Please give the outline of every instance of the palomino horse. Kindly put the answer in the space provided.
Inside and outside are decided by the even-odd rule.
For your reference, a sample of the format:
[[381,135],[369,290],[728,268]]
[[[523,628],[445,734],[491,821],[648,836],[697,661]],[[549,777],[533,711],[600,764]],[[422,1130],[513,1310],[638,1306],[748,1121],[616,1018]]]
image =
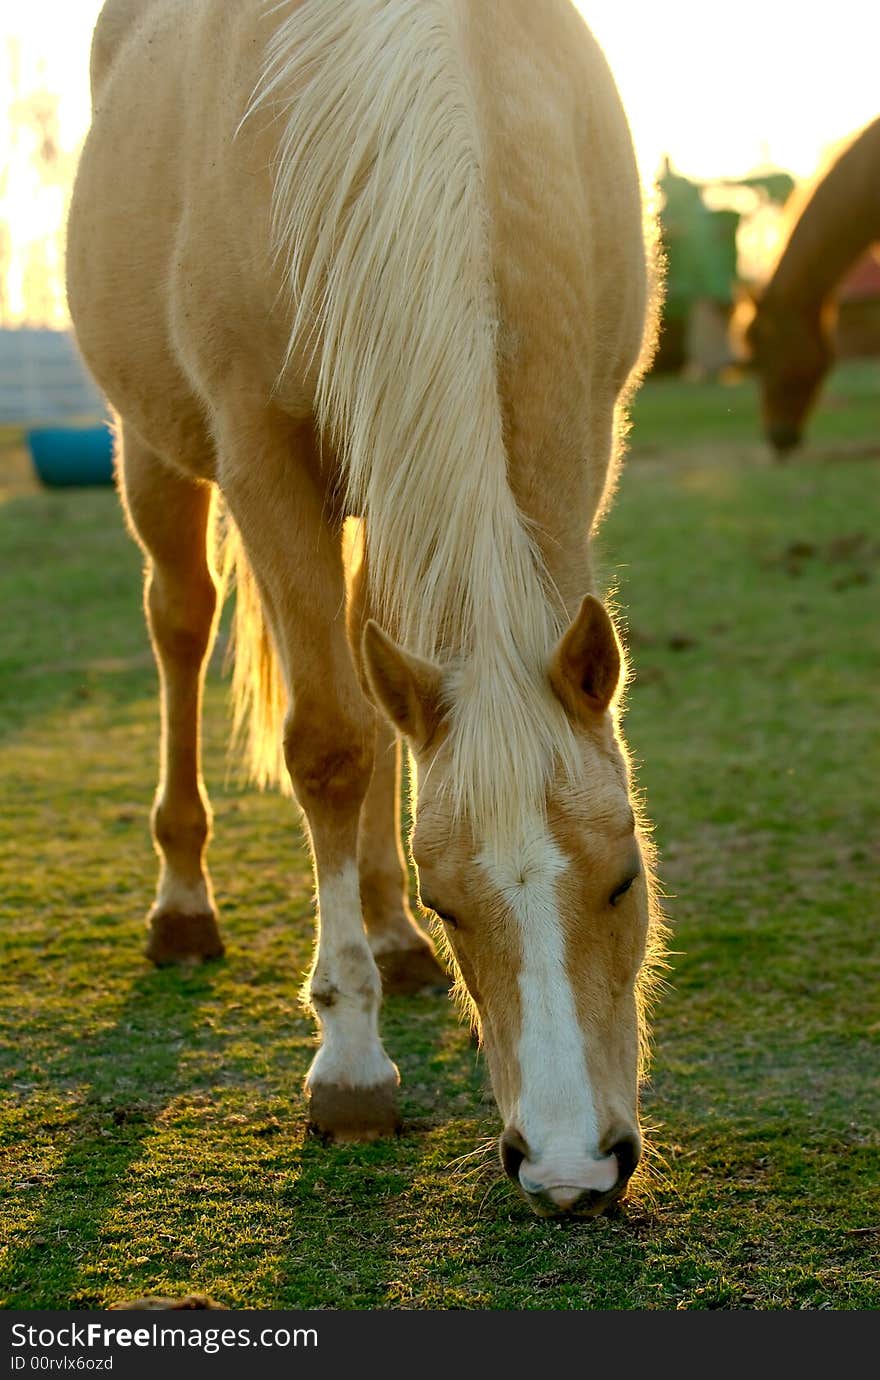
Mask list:
[[[318,939],[307,992],[322,1035],[306,1083],[312,1124],[329,1137],[368,1139],[395,1129],[398,1073],[379,1039],[380,969],[416,987],[438,972],[429,940],[407,911],[398,822],[396,735],[405,737],[418,768],[413,852],[421,891],[482,1036],[503,1124],[501,1160],[537,1212],[597,1212],[620,1195],[640,1156],[638,1088],[651,925],[650,852],[633,806],[614,705],[622,682],[621,651],[611,618],[594,595],[588,536],[611,493],[622,405],[642,359],[649,292],[639,184],[626,119],[600,50],[567,0],[108,0],[96,28],[92,62],[94,113],[69,215],[69,301],[83,354],[120,417],[119,475],[129,521],[147,556],[146,604],[163,697],[162,768],[152,825],[161,867],[147,953],[159,963],[222,952],[205,854],[211,816],[198,765],[202,671],[216,627],[219,581],[210,538],[215,495],[230,515],[238,584],[236,681],[239,716],[251,714],[253,771],[265,782],[285,767],[307,820],[317,880]],[[363,521],[364,554],[346,592],[342,524],[353,514]]]
[[861,253],[880,237],[880,118],[868,126],[855,138],[811,191],[794,224],[774,272],[755,304],[754,317],[745,332],[745,341],[761,380],[763,426],[768,439],[781,455],[800,443],[804,424],[833,358],[832,335],[836,317],[834,290]]

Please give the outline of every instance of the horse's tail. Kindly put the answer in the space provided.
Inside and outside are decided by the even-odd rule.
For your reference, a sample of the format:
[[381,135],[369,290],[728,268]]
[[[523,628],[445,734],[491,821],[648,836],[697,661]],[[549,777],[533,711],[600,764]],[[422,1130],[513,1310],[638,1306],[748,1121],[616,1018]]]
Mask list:
[[238,529],[225,507],[217,503],[216,563],[223,595],[235,590],[235,606],[228,658],[233,664],[231,692],[232,715],[231,750],[242,757],[249,778],[260,788],[279,786],[287,793],[291,790],[283,753],[283,722],[287,705],[287,695],[270,629],[267,624],[259,590]]

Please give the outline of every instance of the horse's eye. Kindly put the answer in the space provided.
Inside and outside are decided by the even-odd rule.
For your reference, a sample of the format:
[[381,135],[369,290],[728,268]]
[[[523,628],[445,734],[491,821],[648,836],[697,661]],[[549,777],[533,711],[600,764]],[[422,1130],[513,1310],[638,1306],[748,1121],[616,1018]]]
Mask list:
[[614,890],[609,899],[609,905],[614,906],[631,888],[638,875],[638,872],[627,879]]

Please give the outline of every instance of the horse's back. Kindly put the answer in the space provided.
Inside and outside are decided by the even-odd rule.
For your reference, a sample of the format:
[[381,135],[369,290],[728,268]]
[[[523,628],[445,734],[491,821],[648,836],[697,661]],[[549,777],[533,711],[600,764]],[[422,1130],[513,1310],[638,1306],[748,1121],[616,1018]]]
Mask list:
[[[108,0],[96,27],[92,66],[96,115],[83,153],[70,219],[68,281],[72,313],[85,357],[112,402],[156,447],[197,468],[205,412],[232,394],[271,397],[292,412],[307,415],[314,399],[305,369],[287,371],[283,399],[274,389],[288,353],[290,300],[271,237],[272,175],[280,126],[277,102],[241,121],[262,78],[272,31],[300,6],[268,7],[260,0]],[[500,380],[504,404],[524,434],[544,434],[546,451],[566,446],[581,456],[596,449],[582,431],[584,413],[606,414],[638,351],[644,307],[644,271],[638,187],[626,123],[601,53],[569,0],[444,0],[458,15],[462,63],[467,67],[479,130],[500,330]],[[412,6],[400,2],[398,23],[407,25]]]

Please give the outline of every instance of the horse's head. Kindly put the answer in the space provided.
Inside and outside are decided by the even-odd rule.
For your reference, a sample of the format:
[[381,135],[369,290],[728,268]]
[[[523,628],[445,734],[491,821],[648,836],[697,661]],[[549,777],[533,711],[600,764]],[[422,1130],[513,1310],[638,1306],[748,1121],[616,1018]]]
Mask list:
[[815,401],[819,388],[833,357],[832,343],[833,311],[800,311],[768,297],[757,301],[753,318],[745,332],[745,343],[755,369],[761,379],[761,403],[763,428],[766,436],[778,453],[783,454],[799,444],[806,418]]
[[626,761],[609,711],[621,677],[620,651],[611,621],[601,603],[589,597],[550,660],[546,678],[576,734],[577,779],[559,772],[549,785],[542,810],[525,811],[511,836],[489,843],[453,805],[449,683],[440,669],[403,651],[372,623],[364,638],[365,665],[375,696],[413,747],[418,769],[416,823],[412,843],[423,905],[436,914],[459,975],[459,990],[480,1030],[504,1127],[500,1142],[502,1163],[536,1212],[544,1216],[569,1211],[593,1216],[620,1196],[641,1155],[638,1086],[642,1035],[639,978],[648,940],[651,886],[647,852],[630,802]]

